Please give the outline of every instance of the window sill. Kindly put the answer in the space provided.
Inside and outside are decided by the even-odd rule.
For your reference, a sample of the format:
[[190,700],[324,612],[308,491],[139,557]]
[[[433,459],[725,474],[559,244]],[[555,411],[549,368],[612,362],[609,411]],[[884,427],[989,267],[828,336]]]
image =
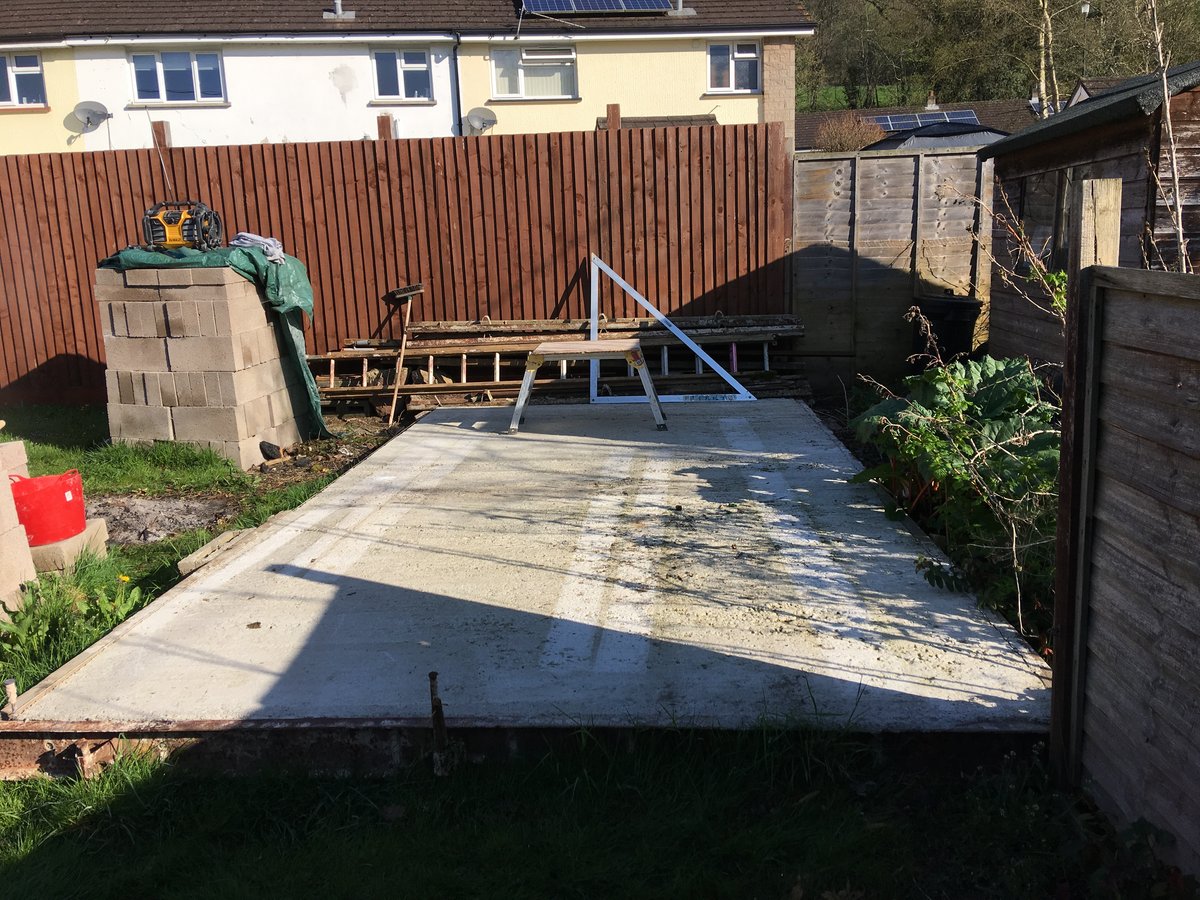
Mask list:
[[710,90],[702,94],[701,97],[753,97],[762,96],[762,90],[745,91],[731,90]]
[[540,103],[542,104],[551,103],[557,103],[561,104],[570,103],[577,103],[581,102],[581,97],[491,97],[486,103],[491,104]]
[[438,102],[434,99],[382,98],[369,101],[367,105],[371,107],[417,106],[433,107]]
[[6,104],[0,106],[0,114],[9,113],[36,112],[49,112],[51,107],[47,104]]
[[177,102],[163,101],[135,101],[127,104],[124,108],[128,110],[148,110],[161,109],[228,108],[232,105],[228,100],[210,101],[181,101]]

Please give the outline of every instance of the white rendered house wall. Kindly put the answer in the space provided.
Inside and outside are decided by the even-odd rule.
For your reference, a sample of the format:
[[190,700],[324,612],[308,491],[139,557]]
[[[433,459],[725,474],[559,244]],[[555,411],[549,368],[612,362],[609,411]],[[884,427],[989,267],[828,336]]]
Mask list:
[[[450,44],[404,44],[337,41],[322,44],[207,42],[188,43],[81,46],[75,49],[80,98],[102,102],[114,117],[83,139],[87,150],[152,148],[152,121],[168,122],[173,146],[192,146],[376,139],[378,118],[383,112],[393,115],[396,138],[450,136],[457,118],[453,107]],[[197,54],[221,53],[224,98],[194,102],[159,102],[138,100],[131,56],[153,54],[160,51],[190,51]],[[405,48],[427,51],[432,100],[379,99],[373,50],[394,51]]]

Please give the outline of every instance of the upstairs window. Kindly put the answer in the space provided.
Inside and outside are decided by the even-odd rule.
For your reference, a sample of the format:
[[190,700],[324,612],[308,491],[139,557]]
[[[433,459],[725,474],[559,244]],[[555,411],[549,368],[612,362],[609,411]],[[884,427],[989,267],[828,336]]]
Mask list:
[[40,58],[35,54],[0,55],[0,106],[44,106],[47,102],[44,78]]
[[758,43],[724,43],[708,45],[708,68],[709,72],[708,87],[710,93],[757,93],[760,89],[760,49]]
[[433,99],[430,61],[428,50],[400,50],[375,51],[376,95],[379,99],[392,99],[400,101],[428,101]]
[[517,49],[491,49],[494,97],[498,99],[577,99],[576,62],[575,51],[569,47],[529,47]]
[[224,101],[225,95],[220,53],[214,52],[166,51],[152,54],[133,54],[132,62],[136,99],[140,101],[179,104]]

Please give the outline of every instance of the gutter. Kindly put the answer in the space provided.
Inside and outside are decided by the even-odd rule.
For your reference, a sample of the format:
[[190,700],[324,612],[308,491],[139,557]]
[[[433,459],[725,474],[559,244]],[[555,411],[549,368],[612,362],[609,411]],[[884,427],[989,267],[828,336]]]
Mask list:
[[462,109],[461,86],[461,79],[459,65],[459,47],[461,43],[461,35],[455,34],[451,51],[450,68],[452,111],[451,135],[462,136],[462,122],[465,114]]

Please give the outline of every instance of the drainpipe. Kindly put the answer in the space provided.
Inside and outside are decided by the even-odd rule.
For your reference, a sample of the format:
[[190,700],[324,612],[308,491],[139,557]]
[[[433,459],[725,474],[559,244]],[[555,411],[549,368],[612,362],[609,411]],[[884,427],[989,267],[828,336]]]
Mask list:
[[463,116],[460,86],[459,61],[459,47],[461,43],[461,35],[455,31],[451,54],[450,76],[451,80],[452,119],[452,135],[462,136],[462,120]]

